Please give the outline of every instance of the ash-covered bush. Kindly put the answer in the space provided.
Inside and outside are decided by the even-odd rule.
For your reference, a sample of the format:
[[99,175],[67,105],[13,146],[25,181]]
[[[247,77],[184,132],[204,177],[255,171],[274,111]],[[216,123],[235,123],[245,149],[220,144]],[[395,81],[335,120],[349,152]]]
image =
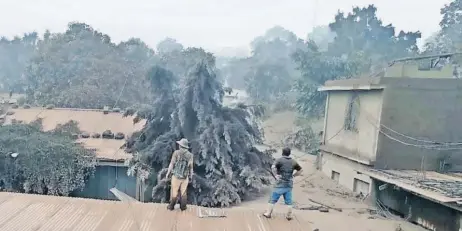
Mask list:
[[[85,185],[85,181],[93,172],[95,168],[95,157],[94,153],[85,149],[81,146],[75,143],[71,138],[57,134],[53,131],[49,132],[42,132],[37,124],[23,125],[25,124],[15,124],[11,125],[0,126],[0,148],[2,155],[0,159],[0,184],[2,188],[11,191],[55,195],[62,195],[66,196],[76,190],[81,190]],[[13,157],[12,153],[18,153],[16,158]]]

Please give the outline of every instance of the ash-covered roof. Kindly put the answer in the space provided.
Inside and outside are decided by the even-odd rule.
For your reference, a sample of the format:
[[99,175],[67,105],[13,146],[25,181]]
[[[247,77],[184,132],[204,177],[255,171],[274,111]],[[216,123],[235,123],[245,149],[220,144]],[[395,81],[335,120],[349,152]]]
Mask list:
[[289,222],[280,213],[271,219],[265,219],[260,215],[261,211],[255,211],[243,208],[236,208],[217,210],[227,216],[223,218],[210,217],[200,218],[199,214],[205,215],[207,209],[191,205],[185,212],[178,211],[168,211],[165,204],[143,203],[135,203],[64,197],[12,193],[0,192],[0,230],[5,231],[30,230],[41,231],[66,231],[70,230],[101,231],[115,230],[124,231],[158,230],[205,231],[225,230],[230,231],[269,231],[292,230],[296,231],[311,230],[309,221],[295,215],[295,219]]
[[458,173],[450,173],[444,174],[432,171],[399,170],[369,170],[363,173],[381,181],[395,185],[405,190],[441,203],[455,203],[460,204],[462,201],[462,174]]
[[[8,109],[14,114],[6,116],[5,124],[8,124],[15,120],[25,123],[29,123],[41,118],[42,120],[43,129],[46,131],[52,130],[60,124],[65,124],[72,120],[78,123],[78,126],[81,131],[91,134],[96,133],[102,134],[105,130],[111,130],[114,134],[121,131],[127,137],[142,129],[147,120],[142,120],[135,124],[133,122],[134,117],[130,116],[124,117],[121,113],[115,112],[111,112],[105,115],[102,110],[77,109],[61,108],[51,109],[37,108],[21,109]],[[95,150],[98,159],[109,161],[122,161],[130,158],[132,156],[119,148],[126,142],[124,140],[102,139],[88,138],[78,140],[84,147]]]

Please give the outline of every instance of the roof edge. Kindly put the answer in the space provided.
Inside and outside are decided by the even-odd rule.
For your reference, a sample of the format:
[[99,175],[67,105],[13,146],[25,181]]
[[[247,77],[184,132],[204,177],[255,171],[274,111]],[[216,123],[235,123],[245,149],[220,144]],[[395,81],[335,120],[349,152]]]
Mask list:
[[317,90],[321,92],[328,91],[342,91],[361,90],[383,90],[385,87],[385,85],[352,85],[350,86],[322,86],[317,89]]
[[451,205],[450,203],[461,202],[462,198],[453,198],[445,196],[435,192],[425,190],[413,185],[411,185],[405,182],[400,181],[397,179],[391,179],[376,172],[378,170],[367,170],[360,172],[363,174],[380,181],[397,186],[402,189],[411,193],[440,204],[462,211],[462,208]]

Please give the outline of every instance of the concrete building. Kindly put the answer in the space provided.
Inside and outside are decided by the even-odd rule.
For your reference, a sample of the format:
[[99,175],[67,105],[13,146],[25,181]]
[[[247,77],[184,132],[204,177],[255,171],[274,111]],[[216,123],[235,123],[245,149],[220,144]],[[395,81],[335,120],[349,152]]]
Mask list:
[[[459,187],[462,176],[449,173],[462,171],[462,124],[460,119],[462,115],[462,80],[452,78],[452,69],[445,67],[438,69],[421,70],[415,66],[409,66],[398,64],[389,68],[378,77],[328,81],[319,91],[327,92],[324,129],[321,150],[318,160],[318,168],[340,184],[359,194],[366,196],[380,203],[414,222],[433,230],[457,230],[461,227],[460,216],[462,209],[457,203],[462,201],[462,185]],[[446,219],[434,217],[427,208],[438,208]],[[418,179],[415,172],[422,173],[428,172],[438,177]]]

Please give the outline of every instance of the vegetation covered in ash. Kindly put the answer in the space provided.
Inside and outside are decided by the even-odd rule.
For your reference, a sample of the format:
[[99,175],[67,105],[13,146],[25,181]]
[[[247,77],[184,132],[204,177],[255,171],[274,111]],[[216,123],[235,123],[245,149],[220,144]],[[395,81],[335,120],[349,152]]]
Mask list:
[[197,49],[189,55],[195,64],[190,67],[184,78],[179,79],[170,71],[158,66],[151,69],[148,76],[156,100],[152,105],[153,110],[147,117],[149,121],[140,134],[135,134],[129,144],[129,149],[139,154],[131,164],[131,171],[146,176],[150,175],[154,178],[153,201],[163,201],[166,197],[166,190],[167,182],[164,178],[172,154],[175,149],[175,141],[185,137],[190,141],[191,151],[194,155],[194,166],[195,174],[188,197],[191,203],[207,206],[227,206],[241,202],[248,195],[261,189],[265,185],[269,184],[271,176],[268,171],[272,162],[271,155],[258,151],[253,145],[261,142],[261,134],[257,125],[251,122],[251,114],[247,111],[238,107],[234,108],[226,107],[222,104],[224,92],[221,82],[217,80],[215,72],[215,58],[201,49]]
[[[393,24],[385,24],[377,15],[377,9],[374,5],[352,8],[350,12],[338,12],[328,25],[320,25],[304,38],[280,26],[275,26],[250,42],[251,54],[243,57],[217,57],[218,68],[212,55],[199,48],[187,48],[171,37],[163,40],[153,49],[140,39],[134,38],[115,44],[109,36],[84,23],[71,22],[64,32],[45,32],[41,37],[36,31],[11,38],[0,37],[0,92],[26,93],[26,98],[17,101],[21,108],[51,105],[57,107],[90,108],[117,107],[127,115],[136,113],[135,123],[144,117],[149,121],[143,131],[132,136],[125,145],[135,156],[130,169],[146,179],[154,186],[154,201],[161,201],[165,195],[165,170],[175,146],[175,140],[185,137],[190,140],[195,157],[196,176],[192,183],[189,198],[193,203],[216,206],[238,203],[248,194],[268,183],[269,175],[265,170],[271,162],[271,157],[256,150],[253,145],[261,141],[262,134],[253,115],[270,114],[276,109],[285,110],[296,110],[309,119],[323,117],[326,95],[316,89],[329,80],[358,77],[362,72],[366,78],[383,70],[391,60],[405,56],[462,51],[461,0],[453,0],[441,9],[440,29],[425,42],[422,49],[417,48],[417,41],[421,36],[419,31],[397,31]],[[76,131],[41,132],[31,125],[16,124],[1,126],[1,153],[5,154],[2,183],[4,188],[11,190],[64,195],[82,186],[86,175],[91,173],[93,156],[72,142]],[[307,150],[316,150],[316,132],[302,127],[284,141],[288,145]],[[266,110],[239,105],[235,108],[224,107],[222,101],[223,91],[234,96],[238,90],[246,90],[254,104],[264,104]],[[7,158],[9,153],[20,153],[16,160]],[[460,66],[460,57],[449,61]],[[234,89],[221,87],[225,81]],[[100,138],[102,134],[87,134],[94,138]]]
[[52,131],[46,132],[41,131],[41,122],[37,121],[28,125],[22,124],[13,124],[0,126],[0,185],[1,189],[7,191],[33,193],[55,195],[69,195],[73,192],[84,188],[86,179],[92,175],[94,171],[96,161],[94,153],[75,143],[75,141],[71,136],[65,135],[70,131],[75,130],[71,124],[65,125]]

